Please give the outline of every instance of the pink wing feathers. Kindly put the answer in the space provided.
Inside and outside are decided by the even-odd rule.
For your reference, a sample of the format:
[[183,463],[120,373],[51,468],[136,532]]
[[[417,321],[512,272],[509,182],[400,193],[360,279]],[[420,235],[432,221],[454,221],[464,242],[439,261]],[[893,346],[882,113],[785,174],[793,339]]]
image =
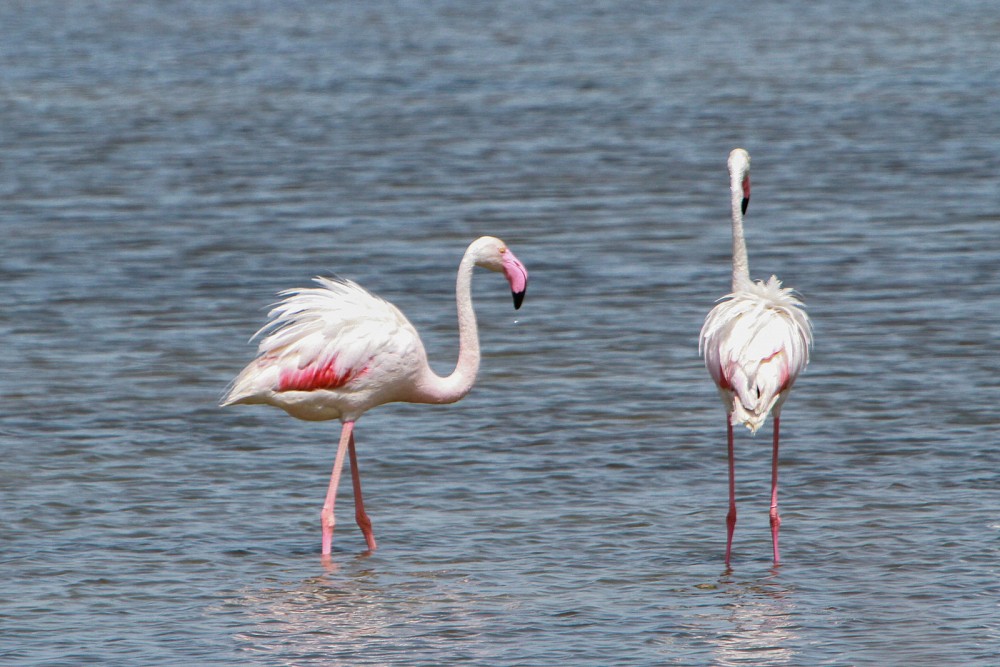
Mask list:
[[253,336],[261,338],[256,359],[247,366],[235,380],[223,403],[259,402],[272,393],[350,388],[385,361],[396,364],[403,358],[415,362],[427,359],[415,328],[396,307],[347,279],[315,278],[319,287],[290,290],[280,293],[285,298],[270,311],[268,323]]

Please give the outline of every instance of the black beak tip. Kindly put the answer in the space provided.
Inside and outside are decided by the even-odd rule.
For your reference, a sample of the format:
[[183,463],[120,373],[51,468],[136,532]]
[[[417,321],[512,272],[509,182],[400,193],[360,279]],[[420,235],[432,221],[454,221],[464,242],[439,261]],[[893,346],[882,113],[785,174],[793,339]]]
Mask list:
[[749,201],[749,197],[746,197],[742,199],[741,206],[741,211],[745,216]]
[[520,308],[525,296],[525,290],[520,292],[512,292],[513,299],[515,311]]

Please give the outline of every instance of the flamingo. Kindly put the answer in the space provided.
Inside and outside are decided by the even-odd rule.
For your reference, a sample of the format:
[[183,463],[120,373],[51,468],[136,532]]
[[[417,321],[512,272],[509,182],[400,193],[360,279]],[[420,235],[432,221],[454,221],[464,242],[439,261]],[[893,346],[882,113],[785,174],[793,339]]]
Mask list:
[[736,516],[733,424],[742,424],[755,434],[771,412],[774,416],[772,459],[770,519],[774,563],[779,564],[779,533],[780,521],[777,502],[780,411],[797,377],[808,363],[812,335],[811,324],[800,300],[773,275],[767,282],[751,281],[742,222],[750,199],[750,157],[746,150],[736,147],[728,157],[731,193],[733,248],[732,291],[709,312],[700,333],[699,350],[716,385],[727,413],[729,500],[725,562],[729,567]]
[[521,307],[528,281],[527,269],[501,240],[486,235],[470,243],[459,265],[456,284],[460,349],[456,367],[448,377],[440,377],[431,370],[419,333],[398,308],[347,279],[315,277],[318,287],[287,290],[279,294],[285,298],[270,311],[267,322],[253,338],[262,336],[256,356],[235,379],[220,405],[267,404],[281,408],[294,417],[305,420],[340,419],[342,426],[338,448],[321,516],[323,557],[330,557],[334,524],[334,505],[345,452],[350,453],[356,519],[371,552],[377,549],[370,520],[364,509],[354,438],[354,423],[369,409],[388,402],[443,404],[457,402],[471,390],[477,375],[481,356],[470,286],[475,265],[504,274],[512,291],[515,310]]

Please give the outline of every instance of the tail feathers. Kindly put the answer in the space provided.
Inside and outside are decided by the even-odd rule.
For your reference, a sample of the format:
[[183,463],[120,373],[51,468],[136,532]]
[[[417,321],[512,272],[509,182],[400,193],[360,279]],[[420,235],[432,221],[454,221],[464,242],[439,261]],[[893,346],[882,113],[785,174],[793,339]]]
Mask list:
[[264,395],[271,392],[276,385],[277,375],[277,369],[264,358],[259,357],[252,362],[234,379],[220,403],[222,407],[237,404],[252,404],[265,402]]
[[730,421],[734,426],[745,425],[754,435],[764,425],[772,408],[777,401],[777,395],[772,399],[765,409],[761,410],[757,408],[748,409],[742,402],[738,396],[734,396],[732,409],[730,415]]
[[730,378],[732,389],[732,403],[730,417],[732,425],[744,425],[754,434],[764,425],[770,412],[778,406],[784,396],[783,391],[789,388],[787,371],[783,373],[781,364],[770,366],[764,363],[751,378],[743,373],[743,369],[736,367]]

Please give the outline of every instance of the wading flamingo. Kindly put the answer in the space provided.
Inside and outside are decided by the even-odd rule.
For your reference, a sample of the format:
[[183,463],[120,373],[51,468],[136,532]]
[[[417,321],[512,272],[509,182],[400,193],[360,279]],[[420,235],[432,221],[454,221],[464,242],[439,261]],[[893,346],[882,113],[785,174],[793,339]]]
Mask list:
[[729,488],[729,505],[725,562],[728,567],[736,520],[733,424],[743,424],[755,434],[770,413],[774,413],[770,518],[774,563],[780,563],[778,540],[780,523],[777,504],[780,410],[798,375],[807,366],[812,338],[811,324],[801,301],[773,275],[767,282],[751,281],[742,221],[750,198],[750,156],[744,149],[738,148],[729,153],[728,164],[730,178],[733,245],[732,292],[713,308],[707,317],[700,333],[699,350],[718,389],[727,413]]
[[501,240],[485,235],[469,245],[459,265],[456,287],[460,348],[456,369],[448,377],[439,377],[429,367],[424,347],[415,328],[395,306],[349,280],[316,278],[319,287],[282,291],[283,300],[269,313],[269,321],[255,336],[262,336],[256,358],[236,377],[221,404],[267,404],[280,407],[294,417],[306,420],[340,419],[343,427],[322,513],[322,556],[330,556],[334,524],[334,505],[345,452],[350,451],[356,518],[370,550],[377,549],[370,521],[364,510],[353,432],[355,420],[372,407],[391,402],[444,404],[458,401],[472,389],[480,364],[480,349],[471,293],[472,272],[475,265],[504,274],[512,290],[515,310],[522,304],[528,281],[528,271]]

